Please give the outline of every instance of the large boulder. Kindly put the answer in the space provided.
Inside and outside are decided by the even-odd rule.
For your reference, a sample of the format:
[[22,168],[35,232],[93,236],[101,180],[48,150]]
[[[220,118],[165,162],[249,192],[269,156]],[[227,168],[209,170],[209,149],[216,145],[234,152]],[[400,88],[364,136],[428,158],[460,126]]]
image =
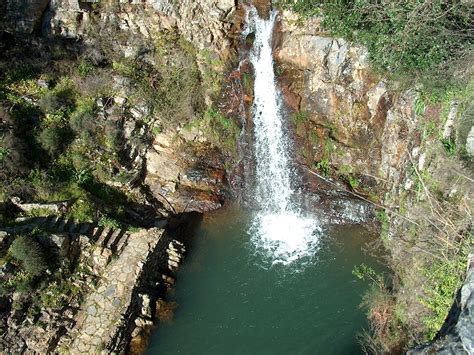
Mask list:
[[41,26],[43,16],[50,0],[5,0],[3,5],[5,13],[4,14],[4,24],[7,30],[21,34],[31,34]]
[[170,132],[163,132],[155,137],[154,144],[146,153],[146,174],[145,183],[149,186],[152,193],[166,208],[174,212],[188,212],[193,211],[204,212],[216,209],[222,206],[225,181],[224,159],[217,149],[208,143],[188,142],[181,137]]

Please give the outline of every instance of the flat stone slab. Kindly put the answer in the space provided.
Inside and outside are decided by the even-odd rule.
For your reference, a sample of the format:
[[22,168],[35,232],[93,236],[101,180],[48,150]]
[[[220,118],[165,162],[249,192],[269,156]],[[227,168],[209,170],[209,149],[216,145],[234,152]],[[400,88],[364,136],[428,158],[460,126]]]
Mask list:
[[108,342],[119,331],[132,298],[132,294],[136,284],[141,275],[143,267],[163,235],[164,230],[155,228],[130,234],[127,244],[118,258],[114,260],[106,267],[102,279],[94,292],[89,295],[83,304],[79,316],[84,320],[76,325],[75,336],[69,347],[71,354],[92,353],[100,353]]

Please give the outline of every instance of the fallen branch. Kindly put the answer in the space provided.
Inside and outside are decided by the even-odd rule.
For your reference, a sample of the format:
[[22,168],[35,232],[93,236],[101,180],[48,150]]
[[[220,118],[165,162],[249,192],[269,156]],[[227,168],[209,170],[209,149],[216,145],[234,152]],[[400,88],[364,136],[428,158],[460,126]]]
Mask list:
[[[409,222],[419,227],[421,227],[421,225],[414,221],[402,215],[388,207],[370,200],[361,195],[354,192],[346,189],[342,189],[342,191],[350,194],[356,197],[377,207],[385,210],[392,214]],[[319,174],[315,172],[303,165],[300,166],[310,173],[339,188],[340,188],[340,186],[330,180],[325,178]]]

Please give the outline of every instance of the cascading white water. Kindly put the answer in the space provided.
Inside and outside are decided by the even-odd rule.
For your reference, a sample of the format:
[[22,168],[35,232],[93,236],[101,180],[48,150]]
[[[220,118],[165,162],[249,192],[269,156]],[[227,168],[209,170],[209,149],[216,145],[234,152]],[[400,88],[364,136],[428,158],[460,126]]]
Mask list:
[[254,99],[253,114],[256,169],[256,198],[259,209],[253,221],[249,231],[256,248],[260,251],[274,263],[289,264],[296,260],[311,256],[318,247],[317,225],[313,219],[305,217],[297,206],[295,192],[292,187],[292,172],[290,164],[290,147],[285,128],[285,124],[283,115],[281,94],[276,87],[272,51],[272,35],[277,12],[272,11],[268,20],[260,18],[255,8],[251,8],[248,14],[248,32],[252,29],[255,33],[255,38],[250,57],[255,72],[254,87]]

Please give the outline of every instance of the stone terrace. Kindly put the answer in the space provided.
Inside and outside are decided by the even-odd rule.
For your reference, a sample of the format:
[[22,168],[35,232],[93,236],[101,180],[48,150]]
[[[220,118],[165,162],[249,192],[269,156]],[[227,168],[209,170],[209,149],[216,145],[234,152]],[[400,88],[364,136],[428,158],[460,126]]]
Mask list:
[[122,328],[126,326],[126,313],[132,301],[133,292],[142,273],[142,269],[163,235],[163,230],[154,228],[149,230],[131,234],[127,244],[118,258],[111,261],[103,273],[103,277],[94,292],[87,297],[77,318],[77,323],[70,335],[72,339],[69,344],[64,343],[60,345],[62,349],[69,348],[67,351],[73,354],[86,353],[97,353],[105,349],[107,345]]

